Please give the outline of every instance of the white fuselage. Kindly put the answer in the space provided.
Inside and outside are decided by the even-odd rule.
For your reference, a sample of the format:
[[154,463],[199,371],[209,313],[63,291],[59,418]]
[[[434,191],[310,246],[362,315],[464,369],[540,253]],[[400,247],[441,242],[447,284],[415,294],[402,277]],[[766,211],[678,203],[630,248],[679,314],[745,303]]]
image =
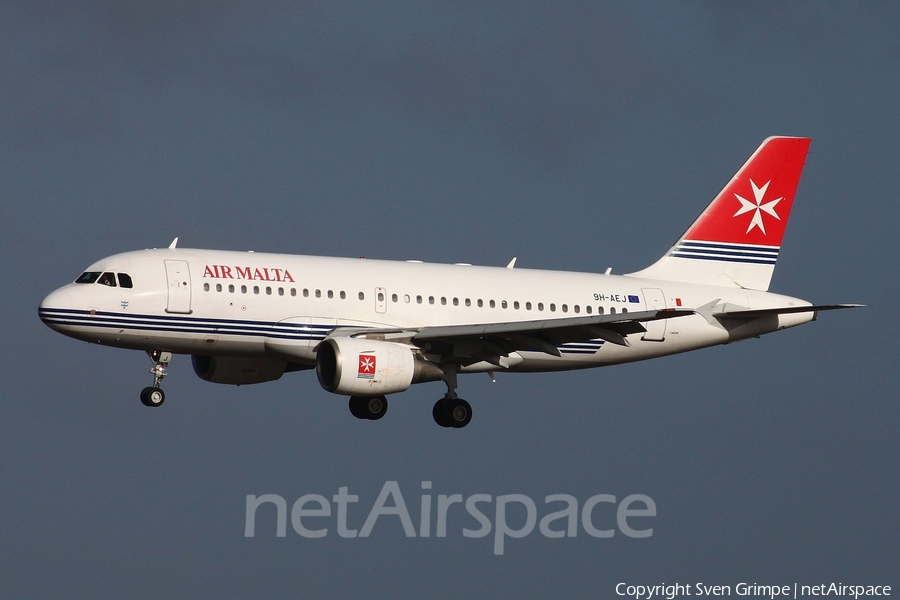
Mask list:
[[[105,258],[88,267],[87,272],[126,274],[133,283],[132,288],[91,283],[70,283],[49,294],[41,304],[41,317],[50,327],[77,339],[118,347],[199,355],[281,358],[300,368],[314,366],[316,345],[337,327],[414,328],[429,326],[498,323],[630,312],[679,307],[698,310],[698,314],[646,323],[647,333],[628,335],[628,347],[593,339],[559,345],[560,357],[539,351],[520,351],[509,357],[508,371],[545,371],[585,368],[641,360],[743,339],[812,320],[814,312],[771,316],[727,328],[698,309],[712,305],[742,307],[748,309],[810,305],[803,300],[752,290],[614,275],[510,268],[173,248],[128,252]],[[497,365],[478,363],[462,368],[462,372],[498,370]]]

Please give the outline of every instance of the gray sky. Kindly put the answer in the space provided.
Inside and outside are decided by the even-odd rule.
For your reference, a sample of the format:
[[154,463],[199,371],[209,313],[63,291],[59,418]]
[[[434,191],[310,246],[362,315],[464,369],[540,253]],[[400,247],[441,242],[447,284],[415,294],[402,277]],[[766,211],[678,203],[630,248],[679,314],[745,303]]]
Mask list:
[[[99,2],[1,4],[0,15],[0,247],[7,258],[0,355],[0,597],[423,597],[612,596],[615,583],[854,583],[898,585],[898,329],[889,307],[897,296],[898,97],[900,93],[900,10],[892,3],[474,3]],[[159,411],[142,407],[137,392],[151,382],[146,355],[79,343],[51,332],[36,318],[39,299],[105,255],[180,241],[181,246],[503,265],[517,255],[519,267],[625,272],[646,266],[661,255],[759,144],[773,133],[814,138],[771,289],[820,303],[862,302],[871,308],[823,315],[817,323],[743,343],[648,362],[577,373],[461,378],[461,394],[473,404],[475,418],[465,430],[443,430],[432,422],[431,408],[444,386],[426,383],[392,398],[388,415],[376,424],[351,418],[344,398],[325,393],[310,372],[286,375],[280,382],[235,388],[201,382],[185,357],[177,357],[164,384],[169,398]],[[361,497],[349,523],[359,529],[385,481],[398,480],[416,525],[421,481],[431,480],[436,494],[527,494],[544,516],[546,495],[648,494],[658,505],[650,539],[545,538],[538,533],[507,542],[504,556],[492,554],[493,538],[465,539],[460,529],[477,525],[463,513],[451,513],[447,538],[406,538],[397,518],[383,516],[369,538],[342,539],[332,529],[326,538],[275,537],[272,513],[260,513],[256,538],[243,537],[246,494],[334,495],[342,485]]]

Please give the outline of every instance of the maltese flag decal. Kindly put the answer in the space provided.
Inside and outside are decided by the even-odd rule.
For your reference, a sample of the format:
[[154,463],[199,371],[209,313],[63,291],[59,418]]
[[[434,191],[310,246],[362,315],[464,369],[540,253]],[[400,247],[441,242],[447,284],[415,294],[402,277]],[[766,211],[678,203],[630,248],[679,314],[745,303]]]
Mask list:
[[358,373],[357,377],[363,379],[374,379],[376,364],[376,358],[374,354],[370,355],[366,354],[359,354],[359,360]]
[[792,137],[771,137],[766,139],[725,187],[708,206],[682,237],[657,264],[645,270],[641,275],[720,285],[730,285],[766,291],[771,279],[810,144],[810,138]]

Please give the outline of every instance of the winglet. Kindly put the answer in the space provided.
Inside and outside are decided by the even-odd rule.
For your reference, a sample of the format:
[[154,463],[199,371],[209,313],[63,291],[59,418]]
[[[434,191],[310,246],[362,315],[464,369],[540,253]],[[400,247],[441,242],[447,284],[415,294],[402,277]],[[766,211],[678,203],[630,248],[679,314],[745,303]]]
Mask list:
[[177,237],[176,236],[168,247],[170,249],[175,249],[179,238]]
[[512,259],[506,267],[508,269],[513,269],[515,265],[517,258],[518,257],[513,257]]

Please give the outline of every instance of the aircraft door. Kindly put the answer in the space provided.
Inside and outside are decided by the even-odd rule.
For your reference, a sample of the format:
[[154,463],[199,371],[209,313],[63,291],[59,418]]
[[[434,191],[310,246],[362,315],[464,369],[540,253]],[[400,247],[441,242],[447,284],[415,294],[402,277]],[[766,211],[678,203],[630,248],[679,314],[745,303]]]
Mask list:
[[376,287],[375,292],[376,308],[375,306],[376,313],[382,314],[386,312],[387,302],[387,296],[385,288],[381,287]]
[[[659,320],[646,322],[642,323],[647,330],[641,339],[645,341],[664,341],[666,329],[667,319],[661,319]],[[666,304],[665,297],[662,290],[657,288],[642,288],[647,310],[658,310],[666,308]]]
[[187,314],[191,314],[191,297],[190,276],[189,267],[187,261],[175,260],[164,260],[165,264],[168,287],[168,296],[166,312],[170,313]]

